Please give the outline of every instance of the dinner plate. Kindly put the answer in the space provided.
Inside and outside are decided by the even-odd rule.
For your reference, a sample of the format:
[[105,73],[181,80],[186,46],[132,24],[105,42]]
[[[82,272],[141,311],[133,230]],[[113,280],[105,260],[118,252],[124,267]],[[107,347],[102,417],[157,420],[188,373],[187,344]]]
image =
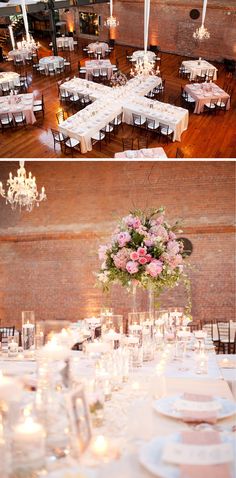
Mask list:
[[[165,445],[170,442],[178,443],[181,439],[181,434],[174,434],[166,437],[155,437],[149,442],[142,446],[139,452],[139,460],[143,467],[150,472],[155,476],[159,478],[180,478],[180,470],[178,465],[174,465],[163,461],[162,457]],[[234,442],[233,438],[228,435],[222,433],[222,443],[231,443],[234,448]],[[235,456],[234,461],[231,465],[232,477],[233,475],[233,470],[235,466]]]
[[[173,418],[182,420],[182,413],[178,410],[174,409],[174,403],[184,397],[180,394],[178,395],[174,395],[162,398],[154,402],[153,406],[156,411],[161,414]],[[218,403],[220,407],[217,414],[217,418],[218,420],[232,416],[236,413],[236,403],[228,399],[219,397],[214,397],[214,401]]]
[[97,478],[98,472],[94,470],[89,469],[83,466],[77,466],[75,467],[68,467],[57,470],[52,471],[47,474],[45,478]]

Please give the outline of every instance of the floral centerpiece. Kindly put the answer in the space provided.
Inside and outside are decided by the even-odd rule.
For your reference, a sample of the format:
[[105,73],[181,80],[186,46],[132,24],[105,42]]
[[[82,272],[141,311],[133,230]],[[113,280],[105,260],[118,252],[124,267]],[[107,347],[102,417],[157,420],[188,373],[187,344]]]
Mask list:
[[170,225],[165,218],[165,212],[164,208],[150,211],[147,215],[137,210],[122,218],[115,230],[109,243],[99,247],[99,257],[102,262],[100,271],[98,274],[98,279],[102,284],[104,290],[108,290],[111,283],[120,283],[122,286],[129,287],[132,282],[147,290],[151,289],[158,293],[167,288],[171,288],[179,284],[180,279],[185,277],[183,260],[184,258],[183,243],[177,240],[176,234],[180,232],[178,220],[174,225]]
[[112,75],[110,81],[111,86],[113,87],[117,87],[126,85],[126,84],[128,80],[126,76],[126,75],[119,71],[118,71]]

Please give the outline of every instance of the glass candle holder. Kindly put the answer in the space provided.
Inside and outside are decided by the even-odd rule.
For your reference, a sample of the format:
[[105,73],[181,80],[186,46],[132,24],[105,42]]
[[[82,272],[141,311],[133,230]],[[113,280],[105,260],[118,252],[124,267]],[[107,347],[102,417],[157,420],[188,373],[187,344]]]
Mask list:
[[207,374],[208,372],[208,355],[203,352],[200,351],[199,353],[196,353],[195,358],[195,372],[198,374]]
[[34,311],[22,311],[22,344],[23,350],[30,350],[34,349],[35,345],[35,318]]
[[42,425],[37,420],[30,416],[29,416],[15,425],[12,431],[12,461],[13,475],[19,478],[31,478],[33,474],[42,471],[45,465],[46,452],[45,443],[45,431]]
[[90,414],[91,422],[94,427],[98,427],[102,426],[104,418],[104,403],[105,399],[102,385],[99,379],[93,378],[85,381],[85,392],[87,400],[89,410]]
[[118,315],[110,314],[112,315],[102,316],[101,317],[102,335],[105,334],[111,330],[117,333],[122,334],[124,329],[123,324],[123,317],[122,315]]

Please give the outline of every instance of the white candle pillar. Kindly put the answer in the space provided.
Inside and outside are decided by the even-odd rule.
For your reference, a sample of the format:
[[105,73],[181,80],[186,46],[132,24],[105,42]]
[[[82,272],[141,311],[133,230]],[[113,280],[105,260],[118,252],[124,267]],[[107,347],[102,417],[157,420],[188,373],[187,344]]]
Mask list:
[[9,28],[10,37],[12,46],[13,51],[15,48],[15,43],[13,31],[11,24],[8,28]]

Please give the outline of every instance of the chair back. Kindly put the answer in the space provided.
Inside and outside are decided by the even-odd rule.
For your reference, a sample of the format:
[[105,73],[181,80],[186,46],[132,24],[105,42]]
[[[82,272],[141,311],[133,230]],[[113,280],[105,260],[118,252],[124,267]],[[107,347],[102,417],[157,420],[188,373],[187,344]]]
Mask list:
[[14,335],[15,331],[15,326],[2,326],[4,327],[0,327],[1,338],[12,336]]
[[132,113],[133,120],[133,124],[136,125],[140,125],[141,127],[141,115],[135,114],[136,113]]
[[223,322],[217,321],[217,324],[218,334],[220,342],[224,342],[226,343],[230,342],[230,322]]
[[150,118],[146,118],[146,125],[147,129],[154,129],[152,130],[156,129],[156,125],[155,120]]
[[211,338],[213,341],[213,322],[208,322],[210,323],[206,323],[202,326],[202,330],[207,333],[207,337]]
[[0,114],[0,123],[3,128],[5,126],[11,124],[11,118],[10,118],[8,113],[4,113]]

